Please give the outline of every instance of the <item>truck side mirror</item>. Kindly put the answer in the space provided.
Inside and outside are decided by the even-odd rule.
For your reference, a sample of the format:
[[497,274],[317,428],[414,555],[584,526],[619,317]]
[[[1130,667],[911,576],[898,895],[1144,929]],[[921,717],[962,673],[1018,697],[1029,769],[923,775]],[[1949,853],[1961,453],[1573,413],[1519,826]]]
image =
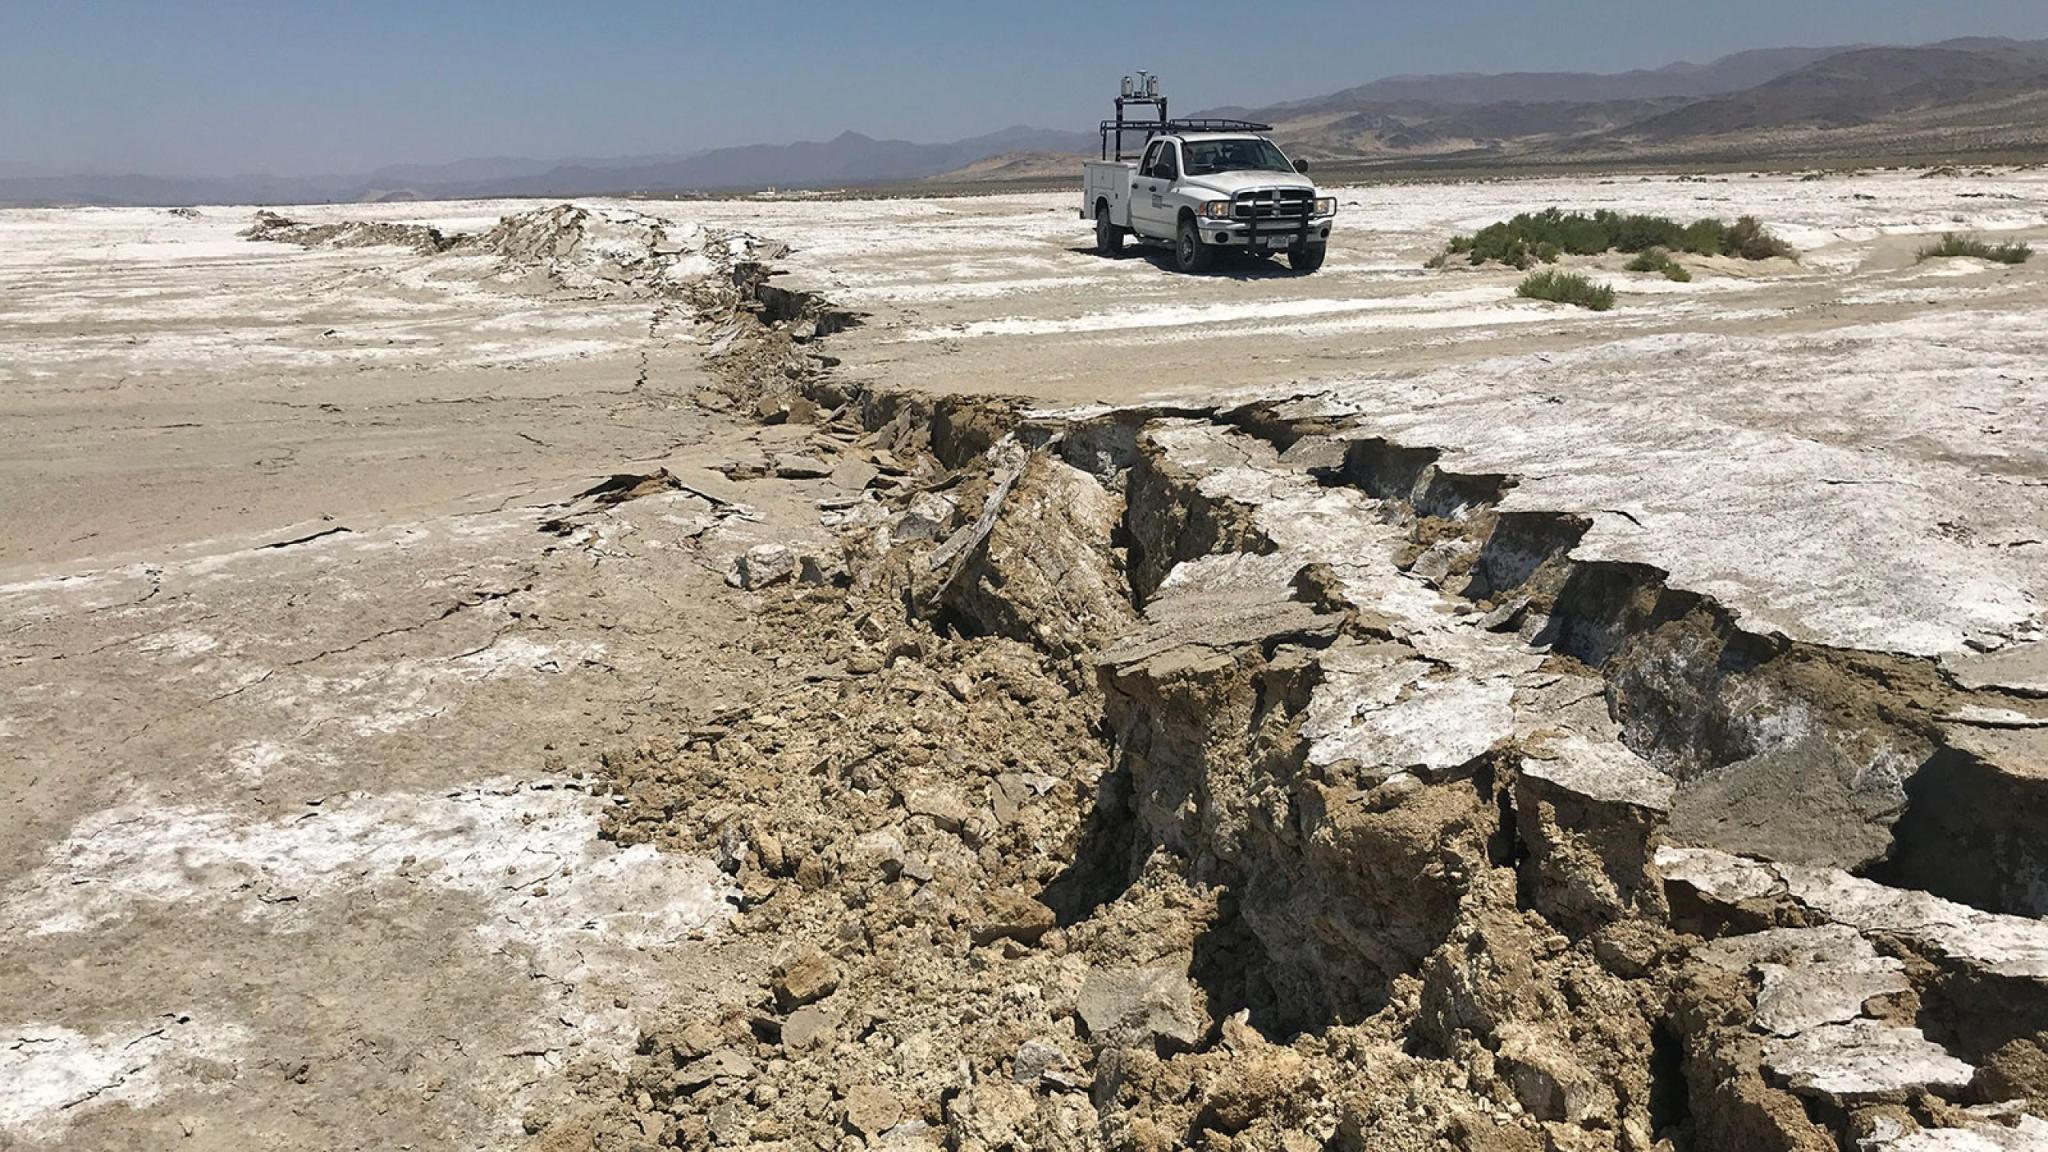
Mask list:
[[1309,161],[1305,159],[1296,159],[1293,163],[1294,170],[1300,174],[1307,175],[1310,169]]

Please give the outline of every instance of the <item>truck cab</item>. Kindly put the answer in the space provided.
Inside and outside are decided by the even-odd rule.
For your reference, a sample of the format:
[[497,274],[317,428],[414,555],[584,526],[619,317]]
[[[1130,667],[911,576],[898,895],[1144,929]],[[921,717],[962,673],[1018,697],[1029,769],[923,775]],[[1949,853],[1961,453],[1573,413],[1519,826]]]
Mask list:
[[[1108,256],[1121,250],[1126,238],[1172,248],[1176,266],[1187,273],[1206,270],[1218,254],[1232,252],[1261,256],[1285,251],[1294,270],[1311,273],[1322,266],[1335,214],[1335,199],[1321,194],[1307,175],[1306,162],[1293,162],[1264,134],[1269,126],[1231,120],[1168,120],[1164,96],[1119,99],[1117,120],[1103,122],[1104,158],[1086,161],[1081,217],[1095,222],[1097,249]],[[1123,115],[1126,102],[1157,103],[1159,119],[1132,122]],[[1125,160],[1125,133],[1140,132],[1146,139],[1134,159]]]

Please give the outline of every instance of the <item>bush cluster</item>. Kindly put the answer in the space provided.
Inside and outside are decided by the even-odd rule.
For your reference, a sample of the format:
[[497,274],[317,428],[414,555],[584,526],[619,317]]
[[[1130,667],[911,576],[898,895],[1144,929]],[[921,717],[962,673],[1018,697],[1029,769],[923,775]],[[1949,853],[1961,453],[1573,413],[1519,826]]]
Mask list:
[[1520,283],[1516,295],[1525,298],[1571,304],[1597,311],[1607,311],[1614,306],[1616,299],[1615,291],[1611,286],[1594,283],[1582,275],[1556,270],[1547,270],[1531,274]]
[[2023,242],[2004,242],[1994,246],[1974,237],[1950,233],[1945,235],[1940,242],[1922,249],[1919,254],[1919,261],[1937,258],[1975,258],[2011,265],[2018,265],[2030,259],[2033,253],[2031,246]]
[[1447,254],[1464,256],[1474,265],[1495,261],[1525,270],[1537,262],[1554,263],[1562,254],[1595,255],[1611,251],[1641,253],[1654,248],[1703,255],[1729,255],[1754,260],[1793,255],[1793,249],[1752,217],[1744,216],[1731,226],[1711,217],[1686,225],[1666,217],[1619,213],[1603,209],[1589,214],[1563,211],[1554,207],[1538,212],[1520,214],[1509,220],[1491,225],[1474,235],[1453,237]]
[[1692,280],[1691,272],[1672,259],[1664,248],[1651,248],[1645,250],[1626,266],[1626,270],[1633,272],[1655,272],[1663,274],[1667,279],[1678,282],[1688,282]]

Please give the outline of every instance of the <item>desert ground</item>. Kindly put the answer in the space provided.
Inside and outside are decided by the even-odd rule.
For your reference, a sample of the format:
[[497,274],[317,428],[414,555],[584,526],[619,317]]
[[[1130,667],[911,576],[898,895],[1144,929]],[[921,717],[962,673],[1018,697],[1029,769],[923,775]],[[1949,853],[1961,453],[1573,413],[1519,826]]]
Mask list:
[[[1915,259],[1944,231],[2048,242],[2048,172],[1565,179],[1345,187],[1329,263],[1305,277],[1274,261],[1183,277],[1147,251],[1100,257],[1072,196],[438,203],[254,208],[0,210],[0,1148],[907,1148],[2018,1149],[2048,1138],[2048,264]],[[1689,284],[1570,257],[1620,292],[1604,314],[1516,298],[1514,269],[1423,266],[1452,235],[1550,205],[1764,220],[1798,259],[1698,258]]]

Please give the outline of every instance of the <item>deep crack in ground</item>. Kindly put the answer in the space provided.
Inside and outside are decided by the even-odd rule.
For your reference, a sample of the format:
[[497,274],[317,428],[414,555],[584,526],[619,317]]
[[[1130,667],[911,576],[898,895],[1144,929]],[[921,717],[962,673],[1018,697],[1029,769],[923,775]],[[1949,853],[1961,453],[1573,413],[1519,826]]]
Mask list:
[[[1995,688],[1965,689],[1931,659],[1827,648],[1746,631],[1732,613],[1644,565],[1575,560],[1583,518],[1497,508],[1513,477],[1451,473],[1437,453],[1274,408],[1131,410],[1068,419],[1011,403],[846,389],[805,348],[825,303],[771,292],[759,328],[726,349],[728,386],[767,418],[810,418],[853,458],[919,461],[909,481],[837,509],[845,574],[769,585],[761,598],[766,651],[799,658],[750,715],[611,754],[616,838],[717,855],[743,895],[726,947],[759,959],[753,997],[658,1020],[626,1077],[593,1071],[585,1110],[535,1120],[552,1146],[1096,1148],[1919,1148],[1915,1137],[2039,1141],[2048,1093],[2048,930],[2029,829],[2038,826],[2037,746],[1984,738],[2041,722],[2039,702]],[[1975,772],[1971,788],[1913,789],[1936,772]],[[1744,856],[1785,862],[1758,875]]]

